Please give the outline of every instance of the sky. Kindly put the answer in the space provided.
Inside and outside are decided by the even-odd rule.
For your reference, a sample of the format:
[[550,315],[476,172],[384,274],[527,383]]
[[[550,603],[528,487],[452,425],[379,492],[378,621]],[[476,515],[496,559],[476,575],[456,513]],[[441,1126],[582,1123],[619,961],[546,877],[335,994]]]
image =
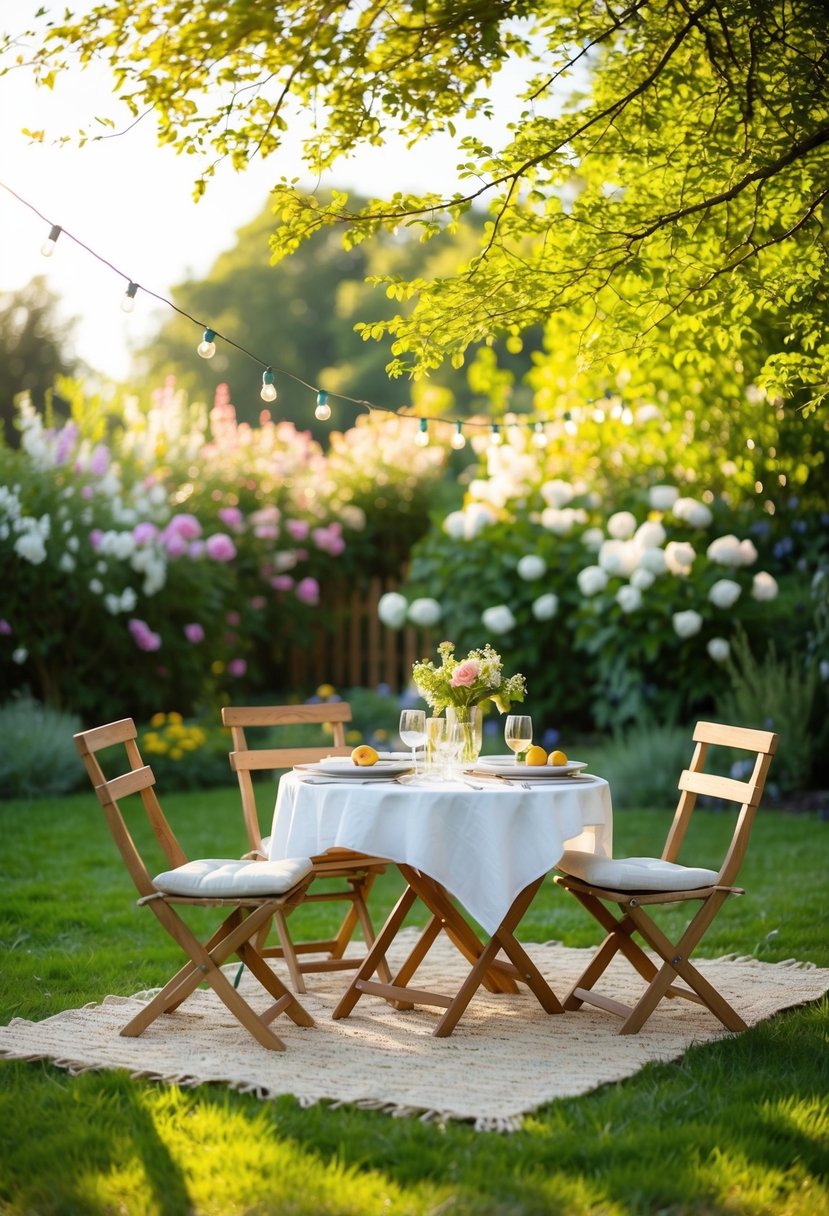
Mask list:
[[[159,147],[151,119],[125,133],[79,147],[51,141],[89,125],[97,113],[118,117],[111,78],[103,68],[64,73],[53,90],[37,88],[24,70],[0,78],[0,182],[32,205],[45,219],[40,218],[0,186],[0,293],[17,290],[41,274],[61,300],[61,316],[79,318],[73,334],[74,353],[96,370],[120,382],[129,376],[131,351],[145,340],[169,310],[139,290],[132,314],[125,314],[120,306],[129,279],[168,299],[174,284],[206,274],[219,253],[234,246],[236,232],[262,210],[270,188],[282,176],[302,176],[299,128],[280,152],[238,174],[228,164],[220,167],[201,202],[193,202],[193,183],[198,174],[195,157],[176,156],[172,149]],[[382,196],[395,190],[433,189],[450,192],[458,186],[456,140],[437,136],[411,151],[400,144],[368,151],[337,168],[320,186],[336,185]],[[23,28],[33,5],[27,0],[1,0],[0,30]],[[117,275],[64,236],[48,260],[39,251],[55,223],[123,273]],[[515,78],[502,92],[500,131],[504,131],[509,97],[515,110]],[[20,129],[46,130],[46,141],[36,145]],[[125,127],[130,117],[123,109]]]

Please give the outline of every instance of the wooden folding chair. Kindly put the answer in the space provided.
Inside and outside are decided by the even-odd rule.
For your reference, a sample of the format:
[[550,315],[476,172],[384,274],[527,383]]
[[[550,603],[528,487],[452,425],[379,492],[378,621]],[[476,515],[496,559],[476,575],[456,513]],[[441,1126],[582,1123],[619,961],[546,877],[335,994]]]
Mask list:
[[[222,722],[231,729],[232,748],[229,761],[238,778],[251,858],[267,858],[269,838],[261,835],[254,774],[290,768],[296,764],[313,762],[327,756],[348,756],[352,749],[345,744],[345,724],[351,721],[351,708],[345,701],[314,704],[249,707],[228,706],[222,709]],[[349,907],[334,938],[294,942],[287,924],[287,909],[278,909],[274,918],[280,945],[265,947],[269,926],[264,926],[256,947],[264,957],[283,958],[296,991],[305,992],[304,974],[358,968],[366,955],[343,957],[359,923],[368,950],[376,937],[366,901],[376,877],[385,870],[388,861],[346,849],[333,849],[312,858],[312,878],[342,880],[345,886],[308,891],[303,902],[347,901]],[[331,741],[314,745],[277,747],[263,745],[252,747],[246,731],[266,731],[265,743],[271,742],[274,728],[309,724],[331,728]],[[272,815],[276,789],[272,782],[268,782],[264,814]],[[390,978],[385,962],[382,967],[384,978]]]
[[[731,1031],[745,1030],[746,1022],[689,961],[692,954],[728,897],[745,893],[733,884],[743,863],[755,814],[761,799],[771,760],[777,749],[778,737],[775,733],[700,721],[692,734],[696,746],[689,769],[682,772],[679,782],[680,797],[661,857],[610,859],[576,851],[566,851],[557,865],[556,883],[570,891],[607,932],[607,937],[563,1002],[565,1010],[576,1010],[585,1002],[623,1017],[620,1034],[637,1034],[663,997],[682,997],[705,1006]],[[699,796],[706,796],[739,805],[733,834],[719,870],[681,865],[677,860]],[[620,951],[647,983],[645,992],[633,1008],[593,991],[594,985]],[[753,754],[752,774],[743,781],[702,771],[711,745],[729,749],[725,760],[731,760],[735,751]],[[644,909],[688,902],[700,902],[675,944]],[[632,937],[636,932],[661,960],[658,967]],[[618,914],[606,905],[618,905]],[[679,977],[685,984],[673,983]]]
[[[159,921],[188,957],[187,962],[119,1033],[130,1038],[139,1035],[162,1014],[175,1010],[203,982],[208,983],[228,1009],[264,1048],[283,1051],[286,1045],[270,1030],[270,1022],[283,1011],[299,1026],[313,1026],[312,1018],[261,957],[250,941],[275,915],[300,903],[314,874],[308,857],[264,864],[246,860],[214,858],[188,861],[158,802],[152,769],[142,763],[134,721],[126,719],[75,734],[74,738],[116,844],[139,894],[138,905],[150,908]],[[152,877],[125,818],[120,803],[137,794],[149,825],[171,869]],[[222,964],[235,954],[276,1002],[258,1015],[220,969]],[[229,908],[219,928],[202,944],[176,908]],[[97,753],[117,746],[119,776],[106,778]],[[139,810],[133,797],[132,809]]]

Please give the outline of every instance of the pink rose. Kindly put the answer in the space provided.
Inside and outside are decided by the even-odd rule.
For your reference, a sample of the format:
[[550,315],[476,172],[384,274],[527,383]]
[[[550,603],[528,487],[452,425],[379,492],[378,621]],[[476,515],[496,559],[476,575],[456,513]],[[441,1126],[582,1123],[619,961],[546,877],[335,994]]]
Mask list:
[[300,601],[308,605],[316,605],[319,601],[319,585],[316,579],[308,577],[303,579],[296,585],[295,594]]
[[218,516],[225,525],[233,531],[238,532],[242,531],[244,524],[244,516],[241,510],[237,507],[233,506],[219,508]]
[[450,682],[450,687],[469,687],[473,685],[479,676],[479,666],[476,660],[468,659],[459,663],[452,676]]
[[144,651],[152,652],[158,650],[161,646],[161,638],[159,634],[150,629],[146,622],[139,619],[133,618],[128,623],[128,628],[138,648]]
[[219,562],[231,561],[236,555],[236,548],[230,537],[222,533],[215,533],[208,537],[205,543],[206,555],[212,560]]
[[293,540],[300,542],[305,540],[309,536],[310,526],[306,521],[292,519],[286,522],[286,529]]

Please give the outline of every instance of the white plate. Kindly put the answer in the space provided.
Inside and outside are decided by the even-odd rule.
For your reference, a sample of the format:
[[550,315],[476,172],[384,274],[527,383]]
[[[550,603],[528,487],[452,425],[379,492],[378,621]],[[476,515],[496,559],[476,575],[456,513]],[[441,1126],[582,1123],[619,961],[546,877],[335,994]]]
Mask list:
[[477,770],[491,771],[501,777],[517,780],[540,780],[572,776],[579,773],[587,767],[587,762],[571,761],[563,765],[537,765],[515,764],[514,760],[506,757],[490,756],[480,758],[475,766]]
[[302,772],[308,772],[346,779],[353,778],[371,779],[376,778],[390,778],[411,771],[412,766],[410,761],[380,758],[373,765],[361,766],[357,765],[348,757],[332,757],[311,763],[295,765],[295,769]]

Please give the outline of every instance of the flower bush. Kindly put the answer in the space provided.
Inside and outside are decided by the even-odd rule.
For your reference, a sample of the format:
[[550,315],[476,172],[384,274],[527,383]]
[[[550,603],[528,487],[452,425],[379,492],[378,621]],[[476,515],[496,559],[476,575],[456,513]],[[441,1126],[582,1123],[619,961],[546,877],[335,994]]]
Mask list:
[[408,583],[397,593],[385,622],[407,620],[409,603],[427,594],[437,601],[443,625],[462,646],[479,646],[481,637],[497,632],[506,658],[527,673],[533,703],[556,727],[615,728],[650,717],[671,722],[714,707],[730,681],[726,663],[738,625],[760,653],[779,634],[801,655],[814,651],[810,584],[827,551],[827,515],[782,492],[778,498],[715,494],[704,486],[667,482],[659,465],[651,470],[652,483],[615,485],[605,466],[597,478],[564,478],[549,452],[534,446],[531,431],[516,427],[502,447],[479,446],[481,474],[470,479],[463,507],[450,513],[413,552]]
[[[0,444],[0,557],[6,575],[0,610],[0,676],[5,692],[29,689],[42,704],[71,707],[90,720],[130,713],[140,719],[168,705],[188,715],[255,690],[277,687],[289,646],[308,647],[331,622],[323,586],[336,579],[366,580],[428,526],[429,487],[442,475],[445,451],[412,448],[415,421],[373,414],[351,431],[333,436],[329,456],[309,435],[262,412],[258,428],[238,422],[226,386],[219,386],[212,409],[190,403],[170,379],[143,404],[130,397],[117,408],[84,398],[81,385],[62,384],[62,394],[71,400],[72,419],[59,425],[40,416],[24,398],[18,408],[19,450]],[[426,597],[415,613],[433,620],[438,606]]]
[[259,430],[237,425],[228,397],[220,393],[211,414],[192,408],[168,383],[145,411],[128,401],[122,420],[103,417],[92,405],[76,399],[70,422],[49,426],[24,399],[19,410],[20,448],[0,447],[0,552],[6,574],[0,630],[0,671],[6,691],[28,687],[45,704],[70,706],[85,716],[153,713],[160,703],[174,704],[184,712],[232,694],[280,658],[280,638],[311,636],[310,608],[319,599],[319,581],[345,551],[347,528],[314,489],[324,459],[318,446],[288,424],[274,425],[265,417]]

